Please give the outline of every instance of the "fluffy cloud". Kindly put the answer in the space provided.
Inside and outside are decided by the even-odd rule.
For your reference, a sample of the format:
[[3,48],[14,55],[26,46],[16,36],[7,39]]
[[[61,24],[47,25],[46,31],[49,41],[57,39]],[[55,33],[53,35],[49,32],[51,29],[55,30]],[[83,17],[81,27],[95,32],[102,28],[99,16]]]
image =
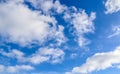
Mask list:
[[[55,18],[49,15],[40,14],[42,13],[39,11],[34,11],[30,10],[27,6],[22,3],[21,0],[19,1],[13,1],[11,0],[6,3],[1,3],[0,6],[0,35],[2,35],[2,37],[6,37],[8,41],[15,43],[17,43],[24,46],[27,45],[34,43],[40,44],[39,45],[44,43],[45,41],[53,39],[53,40],[63,42],[65,41],[65,38],[63,32],[64,27],[59,25],[57,25],[57,22]],[[60,42],[59,44],[61,44]]]
[[20,62],[22,63],[27,62],[34,64],[39,64],[45,62],[54,63],[52,64],[56,63],[60,63],[64,60],[64,56],[65,54],[62,50],[55,48],[57,49],[51,48],[44,47],[46,48],[41,48],[37,50],[39,51],[35,51],[37,52],[31,55],[26,57],[25,55],[26,54],[18,50],[14,49],[8,52],[6,52],[2,50],[0,52],[1,55],[11,58],[15,58],[16,59]]
[[[53,12],[54,9],[54,12],[58,13],[62,13],[65,15],[63,16],[65,21],[67,21],[71,24],[75,26],[74,27],[76,30],[76,36],[78,37],[77,40],[79,44],[80,47],[84,46],[90,43],[90,41],[83,36],[84,34],[89,32],[93,32],[94,30],[93,20],[94,20],[96,16],[95,13],[91,13],[90,16],[86,13],[84,12],[86,11],[79,9],[81,10],[77,10],[77,8],[75,7],[68,7],[62,4],[60,4],[59,0],[54,1],[52,0],[45,1],[43,0],[39,0],[35,1],[33,0],[29,0],[29,2],[31,2],[33,6],[37,9],[41,9],[43,12],[43,13],[47,14],[46,13],[52,14]],[[52,9],[52,13],[51,12]]]
[[120,53],[119,55],[120,51],[120,47],[117,47],[114,51],[102,53],[97,53],[91,57],[87,59],[86,63],[79,67],[74,67],[72,71],[73,72],[68,72],[65,74],[84,74],[92,72],[97,70],[97,71],[106,69],[113,66],[114,65],[116,65],[116,67],[118,66],[115,64],[118,64],[119,66],[120,62]]
[[108,14],[114,13],[120,11],[120,0],[107,0],[105,4],[106,10],[107,10],[106,12],[107,14],[110,13]]
[[63,61],[65,53],[61,50],[60,49],[46,48],[40,48],[38,51],[29,58],[31,63],[38,64],[46,61],[50,61],[52,63],[59,63]]
[[0,51],[0,54],[7,57],[14,58],[18,59],[18,61],[24,61],[26,59],[24,58],[22,57],[26,55],[22,52],[16,49],[14,49],[8,52],[5,52],[2,48]]
[[[81,47],[86,45],[90,43],[90,41],[84,37],[85,32],[86,33],[93,32],[94,30],[93,20],[96,18],[95,13],[91,13],[90,16],[83,10],[81,9],[78,10],[76,7],[69,7],[60,3],[59,0],[46,0],[48,1],[42,0],[25,0],[26,1],[32,4],[32,6],[37,10],[31,10],[27,5],[23,4],[24,0],[19,0],[18,1],[14,0],[9,0],[9,1],[5,3],[1,3],[0,8],[0,35],[4,38],[6,38],[6,41],[12,42],[24,46],[32,44],[36,44],[41,45],[50,40],[54,40],[55,43],[56,41],[56,45],[60,45],[66,41],[67,39],[64,35],[64,31],[63,33],[64,28],[62,25],[58,25],[57,21],[58,22],[53,14],[60,15],[58,14],[63,14],[65,22],[66,21],[72,21],[68,23],[71,24],[72,24],[75,29],[75,33],[76,39],[73,39],[77,41],[79,46]],[[12,12],[11,10],[12,8]]]
[[12,66],[8,66],[0,65],[0,72],[3,73],[17,73],[21,71],[24,72],[22,71],[27,71],[32,70],[35,68],[29,65],[20,65]]
[[79,10],[79,11],[74,7],[71,9],[75,12],[70,13],[72,12],[69,12],[65,13],[64,19],[74,26],[76,35],[77,36],[77,40],[80,47],[84,46],[88,44],[89,44],[89,40],[84,37],[84,35],[85,33],[94,32],[94,27],[93,20],[94,20],[96,16],[95,17],[95,13],[91,13],[91,14],[89,17],[87,13],[86,14],[84,10]]
[[[59,0],[54,0],[56,1],[52,0],[45,0],[47,1],[43,0],[25,0],[31,3],[35,8],[36,9],[42,10],[44,12],[42,13],[48,14],[52,14],[54,10],[55,13],[61,13],[65,11],[65,9],[66,11],[68,7],[60,3]],[[52,10],[52,11],[51,12],[51,10]]]

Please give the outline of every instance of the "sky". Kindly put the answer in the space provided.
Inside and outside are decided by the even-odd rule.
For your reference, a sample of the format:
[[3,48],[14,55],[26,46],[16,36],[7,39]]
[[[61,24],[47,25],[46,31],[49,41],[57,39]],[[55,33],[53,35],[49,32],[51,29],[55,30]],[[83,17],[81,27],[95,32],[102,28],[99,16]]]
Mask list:
[[120,0],[0,0],[0,74],[56,74],[120,74],[120,18]]

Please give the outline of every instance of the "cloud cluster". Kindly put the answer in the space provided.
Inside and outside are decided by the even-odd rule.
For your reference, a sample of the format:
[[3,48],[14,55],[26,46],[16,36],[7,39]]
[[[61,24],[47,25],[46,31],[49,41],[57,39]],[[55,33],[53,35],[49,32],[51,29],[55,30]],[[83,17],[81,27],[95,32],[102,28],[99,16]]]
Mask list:
[[[23,46],[29,45],[32,44],[36,44],[34,43],[41,45],[50,40],[54,40],[55,41],[60,45],[66,41],[66,38],[63,31],[64,30],[64,26],[58,24],[58,22],[54,16],[52,15],[54,14],[58,15],[62,13],[65,21],[70,20],[69,24],[73,24],[76,31],[75,31],[78,38],[77,40],[79,44],[81,47],[88,44],[89,43],[88,39],[87,39],[83,36],[84,34],[89,32],[93,32],[94,28],[93,21],[95,18],[95,13],[91,13],[90,17],[85,11],[81,9],[79,11],[76,7],[67,7],[66,5],[60,4],[59,0],[54,1],[52,0],[45,1],[43,0],[25,0],[25,1],[29,2],[34,6],[36,10],[31,10],[27,5],[23,4],[24,0],[15,1],[16,0],[9,0],[9,1],[5,3],[1,3],[0,8],[0,35],[5,38],[7,39],[7,41],[19,44]],[[72,8],[74,11],[71,11],[71,9]]]
[[15,59],[19,60],[17,61],[23,63],[27,62],[33,64],[40,64],[44,62],[48,62],[53,64],[57,63],[61,63],[64,59],[64,57],[65,53],[60,49],[56,48],[57,49],[45,47],[43,48],[41,48],[36,51],[36,52],[29,56],[26,56],[25,53],[22,52],[16,49],[14,49],[8,52],[6,52],[1,49],[0,54],[7,57]]
[[45,41],[53,39],[59,42],[65,41],[65,38],[63,33],[64,27],[60,25],[57,25],[57,22],[55,18],[49,15],[45,15],[40,12],[41,11],[37,12],[39,11],[34,11],[30,10],[27,6],[20,2],[21,0],[19,1],[8,1],[8,3],[4,3],[0,4],[0,35],[1,35],[7,38],[8,40],[8,41],[12,42],[17,43],[24,46],[27,45],[34,43],[40,44],[39,45],[44,43]]
[[[94,24],[93,22],[96,16],[95,13],[92,12],[90,16],[83,10],[81,9],[77,9],[77,8],[73,6],[71,7],[67,7],[66,5],[60,4],[59,0],[53,1],[55,0],[50,0],[46,1],[42,0],[38,0],[34,1],[35,0],[29,0],[29,2],[31,2],[33,6],[37,9],[39,9],[43,11],[43,13],[48,14],[52,14],[54,13],[59,14],[63,14],[63,17],[66,22],[70,22],[67,24],[72,24],[74,26],[76,34],[75,36],[77,37],[78,44],[81,48],[82,47],[90,43],[90,41],[84,37],[85,32],[86,33],[93,32],[94,30]],[[51,11],[52,9],[52,13]]]
[[47,1],[43,0],[26,0],[26,1],[31,3],[34,7],[35,9],[42,10],[43,13],[46,14],[51,14],[55,13],[60,14],[67,10],[69,8],[67,6],[60,3],[59,0],[54,0],[56,1],[52,0],[45,0]]
[[93,22],[96,17],[95,13],[92,12],[90,15],[90,17],[87,13],[86,14],[84,10],[77,10],[77,9],[73,7],[72,10],[75,12],[70,13],[72,12],[66,12],[64,17],[65,21],[68,21],[70,25],[71,23],[75,29],[75,31],[78,43],[80,47],[84,46],[88,44],[89,44],[89,40],[84,37],[84,34],[91,32],[94,32],[94,23]]
[[[59,0],[7,0],[4,2],[0,2],[0,36],[5,42],[12,43],[27,47],[27,45],[30,45],[35,44],[39,46],[43,46],[42,45],[45,47],[40,47],[36,52],[31,54],[32,55],[25,55],[27,54],[23,52],[18,50],[20,48],[16,49],[11,49],[11,50],[7,52],[3,50],[0,50],[0,54],[3,56],[16,59],[18,62],[22,63],[39,64],[43,63],[44,62],[48,62],[53,64],[57,63],[61,63],[64,59],[64,55],[65,55],[64,51],[59,48],[59,46],[67,41],[67,36],[64,35],[65,28],[63,26],[67,24],[59,24],[57,19],[55,15],[61,16],[65,23],[67,22],[68,27],[69,25],[69,29],[65,29],[68,30],[72,27],[74,31],[75,34],[70,34],[73,35],[74,35],[75,39],[72,40],[75,40],[77,42],[80,47],[82,47],[88,44],[89,44],[90,41],[84,35],[84,34],[94,32],[94,24],[93,22],[96,16],[94,12],[88,14],[82,9],[74,7],[69,7],[63,4],[61,4]],[[25,68],[25,66],[20,66],[20,67],[16,65],[17,66],[11,66],[10,69],[17,71]],[[5,70],[9,68],[1,65],[1,68],[6,68]],[[25,4],[25,2],[29,2],[31,4]],[[27,68],[32,69],[33,69],[31,66],[31,68],[27,66]],[[46,46],[43,45],[47,45],[47,43],[50,45]],[[31,7],[35,8],[33,9],[29,8]],[[30,7],[28,6],[31,5]]]
[[72,71],[73,72],[68,72],[65,74],[85,74],[90,73],[94,71],[97,71],[106,69],[112,67],[114,65],[116,65],[116,68],[117,66],[118,68],[117,64],[118,66],[120,63],[120,53],[119,55],[120,51],[120,47],[117,47],[114,51],[101,53],[96,53],[96,54],[92,56],[87,59],[86,63],[79,67],[74,67]]
[[10,74],[14,73],[18,73],[22,71],[34,70],[34,67],[33,67],[29,65],[20,65],[12,66],[8,66],[0,65],[0,72],[3,73],[12,73]]
[[120,11],[120,0],[107,0],[105,3],[106,11],[107,15],[109,12],[109,14],[114,13]]

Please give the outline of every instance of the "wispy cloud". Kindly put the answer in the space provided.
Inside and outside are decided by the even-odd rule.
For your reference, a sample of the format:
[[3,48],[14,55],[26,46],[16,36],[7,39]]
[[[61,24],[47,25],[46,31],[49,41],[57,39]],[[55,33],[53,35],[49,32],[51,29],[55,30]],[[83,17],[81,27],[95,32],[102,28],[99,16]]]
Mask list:
[[28,62],[32,64],[40,64],[44,62],[48,62],[53,64],[57,63],[61,63],[64,59],[64,57],[65,53],[61,50],[56,48],[57,49],[51,48],[50,48],[44,47],[46,48],[41,48],[37,50],[39,51],[35,51],[37,52],[27,57],[25,57],[25,53],[22,52],[16,49],[14,49],[8,52],[6,52],[1,49],[0,54],[7,57],[15,59],[18,59],[16,60],[22,63]]
[[74,30],[76,34],[75,35],[77,39],[78,44],[81,48],[82,47],[90,43],[90,41],[84,37],[84,34],[92,32],[94,32],[94,23],[93,22],[96,17],[96,15],[93,11],[90,15],[89,17],[88,14],[83,10],[78,10],[73,7],[72,9],[71,7],[72,11],[75,11],[73,12],[66,12],[64,16],[65,21],[67,21],[71,24],[72,24],[75,29],[76,30]]
[[120,35],[120,25],[116,26],[113,26],[112,29],[113,33],[112,34],[108,36],[108,38],[112,38],[112,37]]
[[29,65],[20,65],[12,66],[8,66],[0,65],[0,73],[12,73],[10,74],[15,73],[19,73],[21,71],[25,71],[34,70],[34,67],[33,67]]

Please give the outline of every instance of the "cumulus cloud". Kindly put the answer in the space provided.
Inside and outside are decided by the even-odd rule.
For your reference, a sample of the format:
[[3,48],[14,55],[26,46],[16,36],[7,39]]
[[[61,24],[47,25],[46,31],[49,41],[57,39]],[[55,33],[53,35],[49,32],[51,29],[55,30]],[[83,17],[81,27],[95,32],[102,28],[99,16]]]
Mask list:
[[[74,7],[69,7],[60,3],[59,0],[54,0],[56,1],[52,0],[48,0],[46,1],[42,0],[38,0],[34,1],[35,0],[30,0],[27,2],[31,2],[33,6],[37,9],[39,9],[43,11],[43,13],[48,14],[52,14],[53,12],[53,11],[57,13],[58,14],[60,13],[65,15],[63,16],[65,21],[67,21],[71,24],[73,24],[75,29],[76,29],[76,36],[78,37],[77,40],[80,47],[84,46],[90,43],[90,41],[83,36],[85,33],[93,32],[94,30],[93,20],[94,20],[96,16],[95,13],[92,12],[90,15],[90,16],[86,13],[85,12],[85,11],[80,9],[79,11],[76,7],[72,6]],[[51,11],[52,9],[52,13]]]
[[[42,10],[44,12],[42,13],[48,14],[52,14],[53,12],[54,10],[54,12],[59,14],[60,13],[65,12],[63,11],[67,10],[68,7],[60,3],[59,0],[25,0],[31,3],[35,8],[36,9]],[[51,12],[51,10],[52,10],[52,11]]]
[[104,13],[108,14],[109,12],[109,14],[114,13],[120,11],[120,0],[108,0],[105,2],[106,12]]
[[38,64],[45,61],[50,61],[52,63],[59,63],[63,61],[65,53],[61,50],[60,49],[48,48],[40,48],[38,51],[29,58],[31,60],[29,61],[35,64]]
[[[37,1],[32,0],[28,0],[28,2],[32,3],[32,4],[35,8],[43,11],[43,13],[48,14],[53,14],[54,12],[58,14],[63,14],[63,17],[65,21],[69,22],[69,24],[72,24],[76,30],[75,32],[76,32],[77,39],[74,40],[78,41],[78,45],[81,47],[82,47],[90,43],[90,41],[84,37],[85,32],[86,33],[93,32],[94,30],[94,24],[93,22],[96,17],[95,13],[93,11],[90,15],[90,16],[84,11],[86,10],[78,9],[75,7],[74,6],[70,7],[67,6],[60,3],[59,0],[54,0],[56,1],[52,0],[46,0],[48,1],[40,0],[35,0]],[[51,11],[52,9],[52,13]]]
[[7,52],[6,52],[2,49],[0,49],[0,54],[7,57],[11,58],[15,58],[19,60],[17,61],[24,61],[26,59],[23,58],[25,55],[26,54],[16,49],[11,50]]
[[53,14],[57,15],[62,14],[63,14],[64,20],[67,21],[72,21],[68,23],[71,24],[72,24],[75,29],[75,33],[76,39],[73,39],[77,41],[79,46],[81,47],[86,45],[90,43],[90,41],[84,37],[85,32],[86,33],[93,32],[94,30],[94,26],[93,22],[96,16],[95,17],[95,13],[92,12],[89,16],[84,10],[80,9],[75,8],[77,7],[69,7],[63,4],[61,4],[59,0],[46,0],[48,1],[42,0],[25,0],[26,1],[30,3],[35,9],[36,10],[31,10],[28,6],[24,4],[24,0],[13,0],[9,0],[9,1],[5,3],[1,3],[0,8],[0,35],[4,38],[6,38],[6,41],[19,44],[20,45],[24,46],[32,44],[36,44],[41,45],[49,41],[50,40],[54,40],[55,43],[56,41],[56,45],[61,45],[61,44],[66,42],[67,39],[64,34],[64,26],[60,25],[58,25],[58,22]]
[[[55,18],[49,15],[45,15],[43,14],[39,11],[33,11],[30,9],[25,5],[21,2],[20,1],[22,0],[18,1],[13,1],[11,0],[6,3],[1,3],[0,6],[0,34],[4,37],[6,37],[8,41],[15,43],[17,43],[24,46],[27,45],[34,43],[41,44],[42,44],[46,41],[51,39],[62,42],[65,42],[65,38],[63,32],[63,31],[64,27],[63,26],[59,25],[57,25],[57,22]],[[63,28],[62,28],[60,27],[63,27]]]
[[44,47],[46,48],[41,48],[36,51],[36,53],[33,53],[33,54],[29,56],[25,56],[25,53],[22,52],[18,50],[14,49],[8,52],[6,52],[2,50],[0,52],[1,55],[11,58],[15,58],[16,59],[20,62],[23,63],[28,62],[34,64],[40,64],[44,62],[48,62],[53,64],[57,63],[61,63],[64,59],[64,57],[65,53],[61,50],[57,48],[56,49],[52,48]]
[[[56,63],[61,63],[64,59],[64,55],[65,55],[64,51],[56,47],[55,49],[54,46],[60,46],[61,44],[66,42],[67,39],[64,34],[64,26],[60,25],[54,15],[55,12],[55,15],[63,14],[60,16],[64,17],[62,19],[69,23],[68,24],[68,25],[72,25],[75,30],[74,31],[75,35],[74,33],[76,39],[73,39],[77,41],[79,46],[82,47],[90,43],[89,39],[85,38],[84,34],[94,32],[94,24],[93,22],[96,16],[94,12],[93,11],[90,15],[85,12],[85,10],[79,9],[78,9],[75,7],[69,7],[65,5],[61,4],[59,0],[15,0],[7,0],[9,1],[0,3],[0,36],[3,37],[4,40],[8,42],[18,44],[22,46],[33,45],[31,44],[43,45],[48,42],[50,41],[57,42],[53,46],[49,47],[49,45],[45,47],[39,48],[36,52],[31,54],[32,55],[25,55],[27,54],[23,52],[18,50],[19,49],[11,49],[11,50],[7,52],[1,49],[0,52],[1,55],[4,56],[14,59],[15,59],[21,63],[40,64],[44,62],[48,62],[53,64]],[[8,70],[12,71],[12,72],[21,70],[25,68],[32,69],[34,68],[31,68],[33,67],[21,65],[23,66],[17,66],[19,65],[7,67],[3,65],[0,66],[0,71]],[[24,4],[24,1],[30,2],[35,9],[35,11],[33,8],[33,10],[29,8],[29,5]],[[73,57],[76,56],[74,53]],[[49,44],[53,44],[52,42]]]
[[23,72],[24,71],[34,70],[34,67],[33,67],[29,65],[20,65],[12,66],[8,66],[0,65],[0,72],[3,73],[17,73],[21,71]]
[[71,9],[75,12],[70,13],[72,12],[69,12],[65,13],[64,18],[64,19],[74,26],[76,35],[77,36],[77,40],[80,47],[84,46],[88,44],[89,44],[89,40],[84,37],[84,35],[85,33],[94,32],[94,23],[93,22],[96,16],[95,13],[92,12],[90,15],[90,16],[83,10],[79,10],[79,11],[74,7]]
[[106,69],[112,67],[114,65],[116,65],[116,68],[118,64],[119,66],[120,62],[120,53],[119,55],[120,51],[120,47],[116,47],[118,48],[115,48],[115,50],[110,52],[98,53],[97,53],[94,55],[88,58],[85,64],[84,64],[79,67],[74,67],[72,71],[73,72],[68,72],[65,74],[85,74],[90,73],[94,71],[97,71]]

